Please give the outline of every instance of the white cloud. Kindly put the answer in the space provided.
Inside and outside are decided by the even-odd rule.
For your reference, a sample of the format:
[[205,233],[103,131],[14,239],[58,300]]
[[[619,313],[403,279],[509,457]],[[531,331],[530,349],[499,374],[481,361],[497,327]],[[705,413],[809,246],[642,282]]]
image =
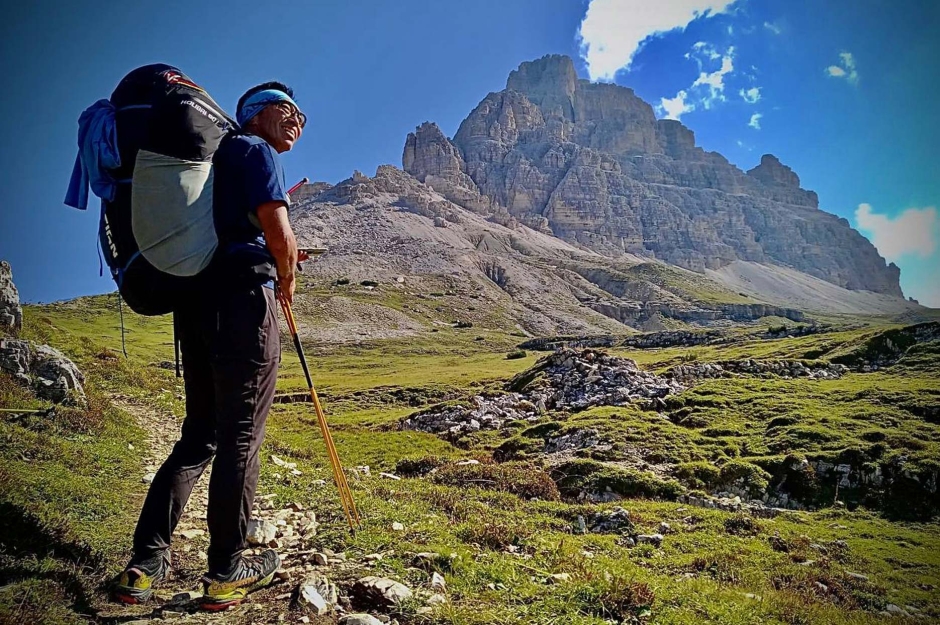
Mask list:
[[860,230],[864,231],[883,257],[890,261],[896,261],[903,256],[912,255],[924,258],[932,256],[937,248],[938,226],[937,211],[935,207],[917,208],[909,208],[894,217],[874,212],[869,204],[862,202],[855,211],[855,220]]
[[744,101],[749,104],[754,104],[761,99],[760,87],[753,87],[747,90],[743,89],[739,90],[739,94]]
[[581,57],[585,60],[591,80],[612,81],[617,71],[621,69],[629,69],[634,57],[648,37],[660,36],[674,30],[682,30],[696,18],[708,17],[727,12],[737,0],[671,0],[667,2],[651,2],[647,0],[590,0],[586,14],[581,23],[578,33]]
[[706,42],[700,41],[692,45],[692,50],[684,55],[687,59],[692,58],[698,62],[701,70],[701,62],[697,56],[693,56],[693,53],[697,53],[712,60],[716,60],[722,57],[715,46]]
[[701,72],[698,78],[692,83],[692,91],[697,87],[707,87],[708,95],[702,98],[702,104],[707,110],[716,101],[724,101],[724,77],[728,74],[733,71],[733,56],[734,47],[728,49],[727,55],[721,57],[722,62],[720,68],[710,73]]
[[666,114],[664,116],[666,119],[679,120],[682,114],[692,111],[696,107],[686,102],[687,93],[684,89],[678,92],[675,98],[670,99],[666,98],[661,98],[660,110]]
[[761,113],[753,113],[748,124],[748,126],[759,131],[761,127],[759,121],[763,116]]
[[825,70],[830,77],[845,78],[849,83],[854,85],[858,83],[859,77],[856,67],[856,63],[853,56],[850,52],[842,52],[839,54],[840,60],[840,65],[830,65]]
[[763,27],[776,35],[780,35],[782,31],[781,27],[775,23],[769,22],[764,22]]
[[[697,42],[685,57],[695,60],[700,70],[699,75],[689,88],[680,90],[674,98],[661,98],[657,111],[666,118],[679,120],[682,114],[698,109],[711,109],[715,104],[726,100],[724,78],[734,71],[734,47],[730,47],[723,55],[712,45],[704,42]],[[710,71],[706,71],[705,66],[714,67],[715,62],[720,59],[720,66]]]

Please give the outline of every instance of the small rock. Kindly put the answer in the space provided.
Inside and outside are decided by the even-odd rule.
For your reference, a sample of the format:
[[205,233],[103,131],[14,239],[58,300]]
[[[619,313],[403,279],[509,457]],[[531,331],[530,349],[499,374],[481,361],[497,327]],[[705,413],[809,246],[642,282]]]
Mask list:
[[319,615],[330,613],[338,601],[338,589],[325,576],[314,573],[306,578],[298,589],[298,602]]
[[325,553],[317,552],[312,555],[310,560],[314,565],[319,566],[326,566],[328,563],[328,557]]
[[387,479],[396,480],[401,480],[402,478],[396,475],[384,472],[380,473],[379,472],[379,476]]
[[199,529],[185,529],[178,532],[178,534],[184,538],[188,539],[192,539],[201,536],[205,535],[206,531]]
[[402,523],[398,522],[393,522],[391,528],[394,531],[404,531],[405,527]]
[[893,615],[900,615],[905,612],[898,606],[894,604],[889,604],[885,607],[885,611]]
[[412,597],[413,593],[407,586],[391,579],[374,576],[367,576],[356,581],[350,593],[364,603],[384,607],[393,607]]
[[446,592],[446,583],[445,579],[442,575],[437,572],[433,572],[431,576],[430,585],[431,589],[440,592]]
[[651,544],[656,547],[660,547],[664,538],[662,534],[658,534],[644,535],[641,534],[636,537],[636,542],[639,544]]
[[272,523],[266,520],[250,519],[248,525],[247,541],[250,545],[259,546],[271,546],[276,540],[278,528]]
[[383,559],[383,555],[379,553],[372,553],[374,554],[369,554],[363,557],[363,560],[367,562],[377,562]]
[[383,622],[368,614],[356,613],[358,614],[350,614],[345,616],[340,619],[338,625],[383,625]]
[[430,570],[441,557],[439,554],[431,552],[422,552],[416,554],[412,559],[411,563],[412,567]]
[[845,572],[845,576],[855,580],[861,581],[865,581],[865,582],[869,581],[869,577],[865,575],[853,572]]
[[447,603],[447,597],[443,594],[439,593],[435,593],[428,597],[426,601],[427,605],[441,605]]
[[569,582],[571,579],[571,574],[562,572],[564,573],[557,573],[550,575],[547,581],[550,583],[560,583]]
[[147,484],[148,484],[152,483],[155,478],[155,473],[147,473],[142,477],[141,482]]
[[665,534],[669,533],[671,528],[670,524],[664,521],[660,523],[659,528],[659,533],[661,534]]
[[297,464],[293,462],[288,462],[283,460],[275,455],[271,455],[270,458],[275,465],[289,470],[297,468]]

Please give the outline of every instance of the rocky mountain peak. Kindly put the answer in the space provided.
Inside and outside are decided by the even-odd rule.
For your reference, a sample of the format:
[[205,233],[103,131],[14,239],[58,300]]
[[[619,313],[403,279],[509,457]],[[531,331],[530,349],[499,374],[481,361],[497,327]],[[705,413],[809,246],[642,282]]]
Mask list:
[[766,185],[774,185],[800,189],[800,181],[798,176],[792,169],[787,166],[782,164],[777,157],[772,154],[764,154],[761,158],[760,164],[752,169],[747,171],[747,175],[751,176]]
[[462,123],[451,141],[433,124],[425,123],[407,137],[402,167],[453,202],[508,224],[510,219],[612,257],[627,254],[652,257],[695,271],[718,270],[739,260],[792,268],[846,288],[901,296],[896,268],[887,266],[872,244],[837,216],[819,210],[817,193],[800,188],[800,177],[771,154],[764,155],[759,165],[745,173],[720,154],[697,148],[693,131],[676,120],[657,120],[653,108],[627,87],[578,79],[572,60],[556,54],[520,64],[509,76],[506,90],[488,94]]

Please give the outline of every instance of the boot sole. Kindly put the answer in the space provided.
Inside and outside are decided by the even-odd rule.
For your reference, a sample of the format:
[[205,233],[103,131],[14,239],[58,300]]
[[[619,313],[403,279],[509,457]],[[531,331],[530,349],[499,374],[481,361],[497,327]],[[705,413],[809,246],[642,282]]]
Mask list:
[[139,590],[128,588],[122,588],[113,590],[111,596],[114,601],[130,605],[137,605],[148,601],[152,595],[152,590],[141,591]]

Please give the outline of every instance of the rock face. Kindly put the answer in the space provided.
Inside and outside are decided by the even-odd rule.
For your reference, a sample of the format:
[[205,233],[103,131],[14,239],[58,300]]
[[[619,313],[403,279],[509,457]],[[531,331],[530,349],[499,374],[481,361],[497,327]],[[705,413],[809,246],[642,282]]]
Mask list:
[[760,165],[744,173],[719,154],[696,147],[693,132],[675,120],[656,120],[652,107],[627,88],[578,79],[571,58],[554,55],[523,64],[509,76],[505,90],[487,95],[449,140],[434,124],[425,123],[407,137],[402,167],[456,204],[487,215],[500,223],[520,223],[613,257],[627,253],[656,258],[693,271],[715,270],[737,260],[791,267],[843,287],[900,296],[898,267],[886,264],[875,248],[843,219],[819,210],[816,193],[802,189],[797,175],[772,155],[763,155]]
[[11,265],[5,261],[0,261],[0,330],[16,334],[22,327],[22,312],[18,292],[13,282]]

